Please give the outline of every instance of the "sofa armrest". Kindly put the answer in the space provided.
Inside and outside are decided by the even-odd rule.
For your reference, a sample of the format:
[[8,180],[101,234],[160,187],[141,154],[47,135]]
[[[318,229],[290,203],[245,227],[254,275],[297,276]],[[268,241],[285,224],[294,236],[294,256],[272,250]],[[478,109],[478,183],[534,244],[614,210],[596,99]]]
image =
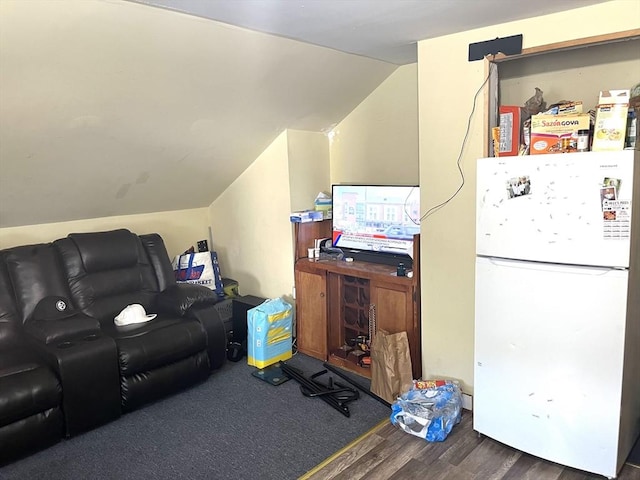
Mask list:
[[159,294],[156,298],[155,308],[160,313],[175,315],[182,317],[191,307],[201,307],[213,305],[219,301],[219,298],[214,291],[206,287],[200,285],[186,284],[176,284],[170,286]]
[[[118,418],[121,414],[120,378],[118,366],[118,352],[114,339],[99,333],[91,333],[89,328],[81,332],[78,328],[71,337],[63,337],[62,329],[57,341],[53,341],[53,326],[49,330],[51,343],[47,344],[32,335],[26,335],[27,342],[37,353],[55,372],[61,382],[65,428],[67,437],[76,435]],[[59,321],[63,323],[73,319],[84,320],[95,320],[82,314]],[[56,321],[49,320],[42,323],[53,323]],[[43,329],[39,335],[45,334]],[[85,323],[88,327],[90,322]]]
[[207,350],[210,362],[211,369],[218,369],[224,364],[226,359],[227,337],[223,321],[216,307],[212,305],[202,305],[198,306],[194,306],[187,311],[186,316],[197,320],[202,326],[205,331],[207,338]]
[[71,317],[53,320],[32,320],[26,323],[25,328],[25,333],[36,340],[47,345],[60,343],[99,334],[100,332],[100,323],[95,319],[82,314],[78,314]]

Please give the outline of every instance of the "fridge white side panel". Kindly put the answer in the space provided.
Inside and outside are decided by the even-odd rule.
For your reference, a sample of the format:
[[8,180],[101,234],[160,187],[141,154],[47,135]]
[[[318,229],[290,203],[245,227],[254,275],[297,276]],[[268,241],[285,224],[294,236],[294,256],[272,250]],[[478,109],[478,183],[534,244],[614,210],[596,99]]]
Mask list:
[[624,348],[624,337],[628,274],[627,270],[552,265],[478,258],[476,262],[476,300],[474,390],[474,428],[479,432],[520,450],[545,459],[575,468],[611,477],[616,476]]
[[477,166],[477,194],[476,251],[478,255],[546,262],[586,265],[628,267],[629,261],[634,162],[638,162],[632,150],[619,152],[584,153],[479,159]]

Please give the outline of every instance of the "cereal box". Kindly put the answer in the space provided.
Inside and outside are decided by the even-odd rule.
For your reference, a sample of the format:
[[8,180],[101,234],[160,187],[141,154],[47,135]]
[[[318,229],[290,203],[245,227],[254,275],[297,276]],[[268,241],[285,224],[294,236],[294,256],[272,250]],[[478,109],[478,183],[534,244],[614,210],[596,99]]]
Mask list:
[[513,156],[518,155],[520,146],[522,133],[521,114],[521,108],[517,106],[499,106],[499,125],[500,131],[499,156]]
[[594,129],[592,151],[613,151],[622,150],[624,147],[630,96],[630,90],[609,90],[600,92],[599,101],[596,112],[596,119]]

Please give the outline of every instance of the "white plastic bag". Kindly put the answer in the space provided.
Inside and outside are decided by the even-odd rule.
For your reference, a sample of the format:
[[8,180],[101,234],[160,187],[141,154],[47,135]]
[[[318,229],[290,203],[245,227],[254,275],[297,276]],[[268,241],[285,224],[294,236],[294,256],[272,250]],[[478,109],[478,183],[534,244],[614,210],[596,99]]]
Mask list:
[[173,269],[177,283],[186,283],[202,285],[215,291],[218,296],[224,296],[223,286],[216,252],[209,251],[205,252],[190,253],[176,256],[173,262]]

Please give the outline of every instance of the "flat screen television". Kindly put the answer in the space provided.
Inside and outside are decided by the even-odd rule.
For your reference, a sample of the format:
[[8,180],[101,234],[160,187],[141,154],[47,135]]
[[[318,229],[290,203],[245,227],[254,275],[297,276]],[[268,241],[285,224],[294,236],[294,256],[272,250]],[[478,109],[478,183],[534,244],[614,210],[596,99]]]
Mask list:
[[332,240],[333,246],[341,249],[346,257],[377,263],[396,265],[401,262],[410,268],[412,267],[413,235],[420,232],[420,194],[418,186],[396,185],[356,185],[334,184],[332,188],[333,217],[332,222]]

